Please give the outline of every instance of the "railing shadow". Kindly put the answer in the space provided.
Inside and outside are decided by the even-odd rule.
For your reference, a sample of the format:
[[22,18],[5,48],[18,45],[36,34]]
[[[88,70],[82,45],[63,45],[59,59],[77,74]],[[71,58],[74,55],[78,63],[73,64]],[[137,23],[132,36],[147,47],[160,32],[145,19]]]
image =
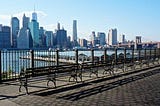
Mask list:
[[160,73],[160,70],[158,69],[156,70],[151,71],[144,73],[142,73],[138,75],[135,75],[131,77],[126,78],[116,81],[109,83],[105,85],[103,85],[97,86],[89,89],[78,91],[80,92],[71,93],[57,98],[62,99],[64,99],[74,101],[90,96],[96,94],[112,89],[123,85],[128,83],[136,81],[144,78],[147,77],[154,75],[158,73]]
[[4,95],[0,95],[0,100],[11,99],[19,97],[17,96],[10,96]]

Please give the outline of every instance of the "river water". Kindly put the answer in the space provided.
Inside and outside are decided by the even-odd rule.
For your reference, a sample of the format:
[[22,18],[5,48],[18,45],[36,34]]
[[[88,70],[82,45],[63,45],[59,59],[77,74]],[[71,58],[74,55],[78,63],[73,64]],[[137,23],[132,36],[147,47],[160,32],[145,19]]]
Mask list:
[[[1,71],[3,72],[11,70],[11,71],[15,73],[19,73],[22,67],[23,68],[27,68],[31,66],[31,60],[27,59],[23,59],[19,58],[22,57],[30,55],[30,51],[27,51],[13,50],[11,51],[2,51],[1,54]],[[34,56],[51,56],[51,57],[55,55],[56,52],[42,51],[34,51]],[[34,66],[37,67],[42,66],[55,65],[55,63],[54,62],[40,61],[34,61]],[[75,56],[75,51],[67,51],[63,52],[59,52],[59,55],[62,56]],[[94,51],[94,56],[102,57],[100,56],[104,55],[104,51],[97,50],[99,51]],[[78,51],[78,54],[84,54],[89,57],[90,55],[91,57],[91,51]],[[111,55],[112,54],[116,52],[113,50],[108,50],[107,53],[107,55]],[[123,50],[119,50],[118,52],[117,50],[117,54],[124,53],[124,51]],[[129,53],[131,53],[131,51],[126,51]]]

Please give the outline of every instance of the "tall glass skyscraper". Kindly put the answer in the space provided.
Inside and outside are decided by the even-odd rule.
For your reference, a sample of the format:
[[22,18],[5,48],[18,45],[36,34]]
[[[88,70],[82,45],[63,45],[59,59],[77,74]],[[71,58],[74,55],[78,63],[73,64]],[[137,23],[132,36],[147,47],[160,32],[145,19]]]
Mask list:
[[32,14],[32,20],[36,20],[37,22],[37,13],[34,11]]
[[27,28],[28,28],[29,23],[30,19],[30,18],[25,16],[25,15],[24,13],[23,18],[22,27]]
[[16,17],[12,17],[11,20],[11,38],[10,36],[11,40],[11,47],[16,48],[17,46],[17,37],[19,30],[19,19]]
[[31,33],[33,41],[33,48],[35,48],[39,47],[40,43],[39,45],[40,41],[39,30],[39,23],[37,21],[37,14],[34,12],[32,15],[32,20],[29,24],[29,26]]
[[99,44],[102,46],[104,46],[106,43],[106,37],[105,33],[101,32],[99,32],[98,31],[97,36],[99,40]]
[[73,20],[73,42],[77,42],[77,20]]
[[29,21],[29,17],[26,17],[24,13],[23,18],[22,24],[23,24],[21,29],[20,30],[18,34],[17,43],[17,48],[22,49],[28,49],[33,47],[33,43],[30,30],[28,27]]
[[117,45],[117,29],[116,28],[114,29],[110,29],[108,35],[108,44],[111,45]]
[[11,44],[10,43],[10,27],[8,26],[0,26],[0,30],[1,28],[0,33],[0,47],[1,49],[6,48],[10,48]]
[[45,32],[46,40],[46,46],[49,47],[53,47],[53,32],[51,31],[47,31]]
[[57,48],[61,48],[59,49],[63,48],[66,48],[67,46],[67,32],[64,28],[60,29],[60,25],[58,22],[58,28],[57,29],[59,30],[56,30],[56,44]]

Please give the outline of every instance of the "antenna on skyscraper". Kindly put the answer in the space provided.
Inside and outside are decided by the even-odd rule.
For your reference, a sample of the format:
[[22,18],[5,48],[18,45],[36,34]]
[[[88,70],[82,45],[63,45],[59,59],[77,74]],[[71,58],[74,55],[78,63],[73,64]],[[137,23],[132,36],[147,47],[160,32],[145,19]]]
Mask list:
[[34,5],[34,13],[35,11],[35,3]]

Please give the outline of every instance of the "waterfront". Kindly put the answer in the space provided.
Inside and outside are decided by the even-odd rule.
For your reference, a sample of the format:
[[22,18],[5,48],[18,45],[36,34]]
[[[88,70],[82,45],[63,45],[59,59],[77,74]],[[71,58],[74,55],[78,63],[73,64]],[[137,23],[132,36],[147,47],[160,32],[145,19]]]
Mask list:
[[[8,71],[11,70],[16,73],[20,73],[18,72],[22,69],[20,68],[25,68],[30,67],[31,63],[31,60],[29,59],[23,59],[20,57],[25,57],[30,56],[30,51],[28,50],[19,50],[21,51],[15,50],[11,50],[7,51],[2,51],[1,54],[1,68],[2,72]],[[49,51],[44,50],[42,51],[34,51],[34,56],[37,57],[46,57],[48,58],[48,62],[46,59],[46,61],[42,60],[38,60],[34,61],[35,68],[36,67],[42,66],[55,65],[55,62],[50,60],[55,57],[55,51]],[[59,52],[59,55],[61,58],[69,56],[70,60],[74,60],[75,62],[75,51],[62,51],[64,52]],[[102,50],[97,50],[99,51],[94,51],[94,56],[96,56],[100,58],[100,57],[104,55],[104,51]],[[91,51],[79,51],[78,54],[81,55],[79,54],[84,54],[87,58],[91,57]],[[109,50],[107,53],[107,55],[112,55],[114,52],[114,50]],[[119,50],[117,54],[119,54],[123,52],[122,49],[120,52]],[[88,61],[90,61],[89,59]]]
[[[119,48],[113,49],[107,48],[109,49],[102,50],[104,49],[96,50],[83,50],[67,51],[63,51],[43,50],[2,50],[1,53],[1,74],[3,78],[8,79],[17,78],[17,77],[22,69],[34,67],[38,67],[51,66],[57,65],[56,60],[57,62],[58,60],[58,64],[63,64],[80,63],[80,64],[86,62],[93,62],[93,57],[95,61],[104,61],[104,59],[106,59],[110,61],[113,59],[117,58],[116,61],[120,58],[122,59],[127,58],[136,60],[142,58],[150,57],[157,56],[158,53],[159,55],[160,50],[158,49],[145,49],[139,50]],[[58,57],[55,56],[58,55]],[[105,56],[106,54],[106,58]]]

